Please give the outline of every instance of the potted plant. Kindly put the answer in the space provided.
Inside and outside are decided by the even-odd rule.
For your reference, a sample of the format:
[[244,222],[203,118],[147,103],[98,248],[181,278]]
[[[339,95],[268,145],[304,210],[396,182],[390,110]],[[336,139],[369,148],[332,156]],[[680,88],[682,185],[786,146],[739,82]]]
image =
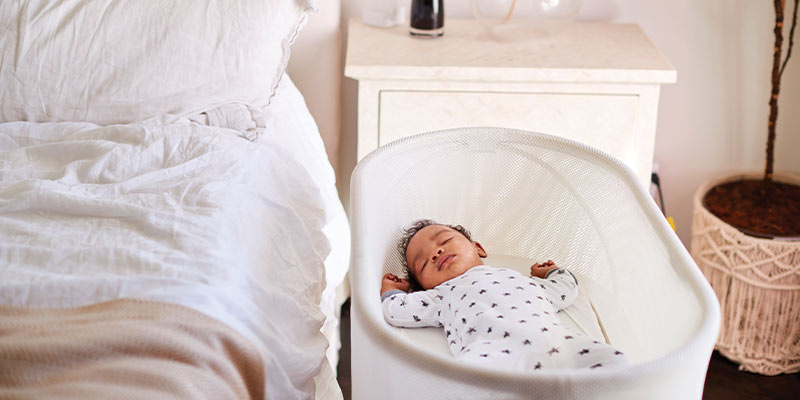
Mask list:
[[798,0],[795,0],[786,56],[782,59],[785,0],[773,0],[775,9],[774,48],[765,170],[761,176],[757,174],[738,174],[708,181],[695,193],[692,231],[691,254],[717,294],[722,308],[722,326],[716,347],[722,355],[740,364],[739,369],[769,375],[800,372],[800,177],[773,173],[775,139],[781,78],[791,54],[798,11]]

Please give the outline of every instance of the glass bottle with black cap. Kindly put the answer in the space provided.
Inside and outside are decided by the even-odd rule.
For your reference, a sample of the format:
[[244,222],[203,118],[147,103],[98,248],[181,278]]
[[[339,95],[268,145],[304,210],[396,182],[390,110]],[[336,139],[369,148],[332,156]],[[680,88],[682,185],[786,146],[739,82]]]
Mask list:
[[444,31],[444,19],[443,0],[412,0],[410,23],[410,33],[415,36],[426,37],[438,37],[443,35]]

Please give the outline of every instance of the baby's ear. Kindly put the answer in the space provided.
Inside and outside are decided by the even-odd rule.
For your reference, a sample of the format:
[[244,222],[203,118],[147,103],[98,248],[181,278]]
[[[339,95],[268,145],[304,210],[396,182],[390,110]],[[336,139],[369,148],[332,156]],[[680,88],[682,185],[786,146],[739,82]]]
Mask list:
[[487,253],[486,252],[480,243],[476,241],[471,242],[473,243],[473,244],[476,248],[478,252],[478,254],[481,258],[485,258],[487,257]]

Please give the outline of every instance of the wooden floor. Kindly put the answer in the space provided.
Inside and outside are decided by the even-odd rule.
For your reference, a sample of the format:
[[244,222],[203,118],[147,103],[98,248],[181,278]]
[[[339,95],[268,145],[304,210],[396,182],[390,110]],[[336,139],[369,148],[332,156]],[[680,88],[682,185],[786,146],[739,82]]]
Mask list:
[[[800,399],[800,374],[782,375],[770,377],[738,371],[738,366],[715,352],[712,357],[707,375],[703,399],[710,400],[727,400],[736,399],[759,400],[771,400],[775,399],[788,400]],[[349,301],[343,306],[341,330],[342,344],[338,369],[338,380],[343,392],[345,400],[351,400],[350,347],[350,311]]]

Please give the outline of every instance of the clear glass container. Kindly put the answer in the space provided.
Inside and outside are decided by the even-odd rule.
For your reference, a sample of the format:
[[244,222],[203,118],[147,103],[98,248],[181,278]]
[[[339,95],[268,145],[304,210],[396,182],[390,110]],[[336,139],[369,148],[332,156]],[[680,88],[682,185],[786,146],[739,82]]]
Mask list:
[[471,0],[471,7],[474,16],[492,37],[499,40],[518,40],[547,34],[544,27],[554,22],[574,19],[580,9],[581,1],[577,0]]

